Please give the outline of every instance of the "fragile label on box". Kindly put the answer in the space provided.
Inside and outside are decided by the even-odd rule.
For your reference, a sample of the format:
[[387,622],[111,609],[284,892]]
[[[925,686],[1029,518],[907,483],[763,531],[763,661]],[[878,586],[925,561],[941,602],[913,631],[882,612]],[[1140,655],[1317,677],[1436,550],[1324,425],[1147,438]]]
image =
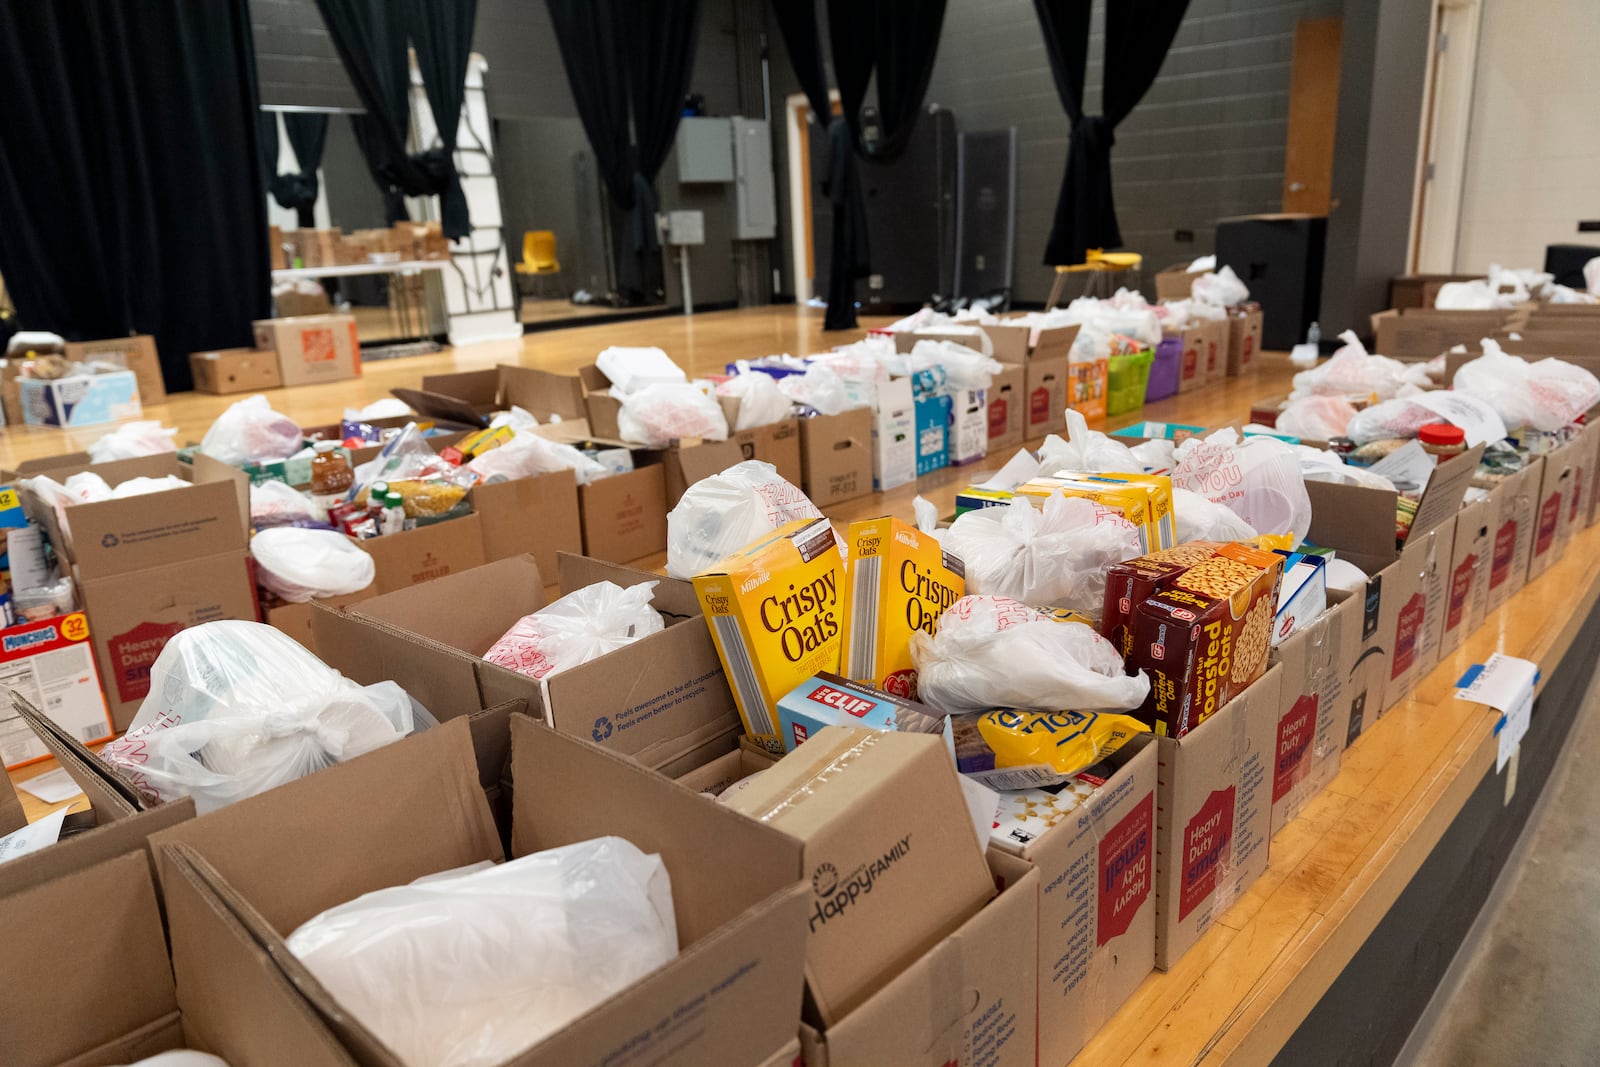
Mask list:
[[[0,687],[16,692],[72,736],[86,744],[104,741],[111,736],[112,728],[95,665],[87,618],[81,611],[55,618],[0,630]],[[9,701],[0,706],[0,755],[8,769],[49,754],[28,725],[10,709]]]

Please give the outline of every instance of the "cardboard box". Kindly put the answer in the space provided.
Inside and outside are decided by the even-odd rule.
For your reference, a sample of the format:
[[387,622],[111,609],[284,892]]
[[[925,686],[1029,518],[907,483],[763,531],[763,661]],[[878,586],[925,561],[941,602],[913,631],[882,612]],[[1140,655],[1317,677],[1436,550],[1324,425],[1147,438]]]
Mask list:
[[[318,653],[313,624],[315,609],[312,602],[290,603],[272,603],[264,607],[264,622],[285,633],[314,654]],[[353,593],[330,597],[314,598],[316,603],[320,603],[333,610],[341,609],[378,594],[375,584]]]
[[1276,666],[1205,722],[1181,738],[1157,737],[1155,966],[1168,971],[1266,870],[1271,830],[1270,776],[1281,695],[1282,668]]
[[1495,611],[1526,584],[1539,511],[1544,465],[1542,457],[1536,457],[1523,470],[1505,478],[1489,490],[1494,504],[1494,542],[1491,555],[1485,612]]
[[1189,273],[1189,262],[1169,266],[1156,273],[1154,280],[1158,302],[1189,299],[1192,294],[1192,284],[1194,279],[1204,272]]
[[872,431],[873,449],[873,490],[883,492],[914,481],[918,475],[917,413],[909,380],[898,379],[880,384]]
[[823,1031],[802,1022],[800,1039],[805,1067],[847,1067],[854,1064],[914,1064],[923,1067],[948,1067],[952,1064],[982,1064],[997,1067],[1023,1067],[1036,1062],[1032,1037],[1042,1016],[1029,969],[1018,965],[1040,951],[1038,916],[1039,875],[1031,866],[1005,854],[991,854],[987,862],[1002,891],[984,908],[899,973],[891,982],[842,1020]]
[[1444,661],[1484,620],[1488,598],[1488,583],[1495,539],[1496,506],[1493,498],[1472,502],[1464,502],[1455,522],[1447,598],[1437,659]]
[[673,777],[677,783],[697,792],[720,796],[723,792],[736,783],[768,769],[777,763],[778,758],[743,737],[735,737],[733,749],[695,768]]
[[254,349],[238,348],[190,354],[190,366],[196,391],[219,395],[250,393],[279,388],[283,384],[280,369],[275,353],[267,353]]
[[1360,611],[1361,598],[1330,590],[1328,607],[1319,618],[1284,640],[1272,652],[1281,673],[1281,693],[1278,704],[1273,751],[1270,831],[1273,836],[1327,786],[1339,771],[1348,735],[1350,704],[1342,697],[1350,619]]
[[1025,398],[1026,369],[1019,365],[1007,365],[1001,372],[993,376],[988,395],[988,452],[996,452],[1019,447],[1024,439],[1026,403]]
[[[923,340],[956,344],[982,354],[987,329],[976,323],[948,323],[937,326],[913,330],[900,330],[893,333],[895,348],[898,353],[910,353],[917,343]],[[991,347],[999,347],[991,342]]]
[[1206,350],[1207,332],[1199,326],[1192,324],[1183,330],[1163,329],[1164,337],[1176,339],[1180,348],[1178,382],[1178,393],[1190,392],[1204,385],[1207,380],[1207,355]]
[[799,420],[801,452],[801,487],[814,503],[823,508],[857,498],[872,491],[873,481],[872,459],[873,411],[864,406],[829,416],[823,415]]
[[770,463],[777,468],[779,475],[792,484],[799,485],[802,479],[801,443],[798,424],[800,420],[792,416],[770,424],[739,431],[733,430],[738,418],[740,400],[735,397],[718,397],[730,430],[729,440],[738,446],[743,460],[756,460]]
[[360,349],[355,318],[336,314],[261,320],[254,323],[256,348],[277,352],[283,386],[323,383],[357,378],[362,374]]
[[989,413],[986,389],[963,391],[951,399],[950,427],[948,433],[949,465],[958,466],[980,461],[987,455],[988,447]]
[[127,337],[79,342],[68,342],[65,347],[65,356],[69,361],[109,363],[133,372],[137,377],[140,400],[145,404],[158,404],[166,402],[166,390],[158,352],[154,337],[150,335],[140,334]]
[[1093,393],[1092,385],[1069,375],[1069,369],[1075,373],[1080,366],[1093,368],[1093,364],[1070,364],[1065,357],[1051,359],[1034,359],[1027,364],[1025,375],[1026,412],[1025,439],[1032,440],[1051,434],[1065,432],[1065,411],[1069,404],[1069,379],[1072,383],[1073,394],[1072,407],[1084,413],[1086,418],[1098,417],[1091,413],[1095,399],[1100,402],[1099,418],[1104,416],[1105,391],[1102,387],[1098,397],[1083,401],[1088,407],[1079,407],[1079,392]]
[[18,378],[16,383],[25,424],[64,428],[77,428],[137,417],[143,413],[137,377],[131,370],[97,374],[74,375],[57,379]]
[[[95,662],[87,618],[83,612],[74,612],[54,618],[0,629],[0,688],[16,693],[47,714],[57,726],[87,744],[103,742],[111,737],[112,727]],[[8,770],[47,758],[50,752],[22,718],[14,712],[8,700],[0,706],[0,761]]]
[[1594,462],[1590,464],[1592,476],[1585,490],[1586,506],[1580,511],[1585,514],[1582,522],[1585,527],[1591,526],[1600,521],[1600,420],[1589,420],[1585,427],[1584,436],[1590,439],[1589,444]]
[[1581,493],[1579,484],[1582,478],[1581,461],[1585,445],[1581,439],[1563,444],[1542,457],[1543,466],[1534,525],[1533,541],[1528,564],[1528,581],[1541,574],[1563,555],[1572,533],[1572,516],[1574,504]]
[[1375,352],[1392,358],[1410,361],[1432,359],[1459,343],[1476,351],[1480,339],[1497,331],[1504,322],[1507,311],[1466,311],[1425,313],[1415,310],[1404,312],[1390,310],[1372,316]]
[[1207,382],[1220,380],[1227,375],[1228,359],[1231,344],[1232,330],[1231,319],[1224,318],[1210,321],[1201,328],[1201,333],[1204,338],[1205,358],[1205,374]]
[[324,660],[364,684],[392,677],[441,719],[520,698],[560,732],[589,740],[652,767],[665,766],[704,743],[739,727],[739,719],[709,632],[689,584],[589,558],[561,554],[558,569],[561,590],[567,593],[605,579],[625,587],[655,581],[654,606],[663,614],[665,629],[583,665],[538,680],[485,661],[480,657],[517,621],[546,605],[545,580],[531,557],[514,557],[365,600],[337,612],[318,605],[312,620],[317,646]]
[[289,265],[288,256],[286,252],[283,232],[277,225],[269,226],[269,259],[270,269],[274,271],[288,269]]
[[1448,520],[1419,538],[1414,532],[1401,555],[1396,585],[1386,591],[1383,620],[1380,624],[1385,633],[1393,626],[1394,640],[1383,706],[1385,712],[1407,697],[1424,676],[1438,663],[1451,583],[1454,524]]
[[1038,1063],[1066,1064],[1129,997],[1154,967],[1155,797],[1157,785],[1157,744],[1142,737],[1128,743],[1139,751],[1064,820],[1030,840],[990,844],[991,854],[1004,849],[1020,857],[1038,871]]
[[530,477],[477,485],[469,492],[469,501],[481,526],[482,563],[524,554],[533,555],[543,573],[555,573],[558,553],[580,554],[583,549],[582,522],[577,481],[570,469]]
[[391,391],[420,414],[474,426],[486,426],[490,414],[518,405],[536,416],[546,430],[553,419],[559,419],[564,439],[574,430],[579,436],[589,436],[583,384],[578,376],[560,374],[529,367],[503,364],[486,370],[423,376],[419,389],[396,389]]
[[920,476],[942,469],[950,464],[950,436],[952,403],[950,397],[929,397],[915,400],[916,475]]
[[664,551],[666,544],[666,516],[668,508],[664,465],[656,463],[625,473],[608,476],[577,487],[584,554],[594,559],[625,563]]
[[729,808],[780,831],[802,845],[809,910],[806,967],[808,1021],[826,1028],[846,1018],[914,961],[974,915],[994,894],[994,886],[973,833],[964,795],[942,737],[830,727],[818,733],[724,803]]
[[993,358],[1002,363],[1017,364],[1039,360],[1067,358],[1081,328],[1077,324],[1044,328],[1030,325],[1023,321],[1012,319],[982,325],[982,329],[990,338],[993,350]]
[[1447,283],[1481,279],[1484,275],[1450,274],[1410,274],[1395,276],[1390,283],[1390,307],[1394,309],[1433,308],[1440,288]]
[[480,515],[472,514],[392,534],[360,541],[360,545],[375,561],[375,578],[371,588],[378,594],[393,592],[482,566],[486,562],[484,549],[485,539]]
[[1248,372],[1253,368],[1262,343],[1263,313],[1258,305],[1247,305],[1243,308],[1230,310],[1229,319],[1229,340],[1226,371],[1227,376],[1236,376]]
[[[173,948],[173,968],[187,1023],[202,1034],[232,1029],[255,1010],[253,990],[271,985],[297,991],[305,1013],[324,1024],[368,1067],[401,1067],[395,1055],[345,1010],[287,949],[282,938],[310,917],[367,892],[478,861],[499,861],[505,853],[480,784],[467,724],[451,722],[160,834],[154,840]],[[510,719],[513,803],[511,855],[520,856],[605,835],[619,835],[662,860],[671,879],[680,950],[677,958],[596,1006],[515,1059],[522,1066],[633,1062],[669,1065],[763,1062],[791,1042],[799,1009],[807,890],[796,883],[800,851],[796,843],[588,744],[569,740],[520,715]],[[250,953],[222,951],[225,920],[244,929]],[[290,852],[298,858],[291,871],[281,860]]]

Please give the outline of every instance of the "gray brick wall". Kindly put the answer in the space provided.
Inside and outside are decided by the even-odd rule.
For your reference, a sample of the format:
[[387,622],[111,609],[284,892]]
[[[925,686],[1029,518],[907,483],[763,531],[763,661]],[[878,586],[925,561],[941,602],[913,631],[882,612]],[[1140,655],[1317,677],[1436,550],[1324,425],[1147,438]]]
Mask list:
[[360,103],[341,64],[314,0],[249,0],[261,101],[268,105],[326,107],[359,109]]

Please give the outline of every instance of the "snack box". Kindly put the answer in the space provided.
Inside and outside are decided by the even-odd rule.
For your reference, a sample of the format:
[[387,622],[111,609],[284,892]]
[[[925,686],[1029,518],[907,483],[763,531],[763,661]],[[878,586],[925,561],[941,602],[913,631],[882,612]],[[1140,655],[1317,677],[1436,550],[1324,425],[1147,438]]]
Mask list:
[[1283,572],[1276,606],[1272,639],[1272,644],[1276,646],[1303,627],[1320,617],[1327,607],[1326,557],[1319,555],[1280,551],[1276,553],[1284,557]]
[[[1097,712],[1057,711],[999,708],[987,712],[950,716],[951,740],[958,772],[996,791],[1052,788],[1075,780],[1078,775],[1103,760],[1108,750],[1112,754],[1146,731],[1127,716]],[[1056,760],[1078,764],[1075,770],[1066,771]],[[1075,761],[1074,754],[1086,757]]]
[[897,696],[916,698],[916,675],[910,655],[911,634],[918,631],[935,634],[940,616],[966,592],[964,568],[960,560],[944,550],[937,539],[896,518],[887,517],[851,523],[846,538],[850,556],[842,639],[842,673],[845,677],[877,687]]
[[1223,542],[1192,542],[1114,564],[1108,571],[1100,632],[1115,645],[1119,653],[1126,659],[1131,654],[1133,637],[1131,624],[1136,606],[1167,588],[1191,565],[1211,556],[1222,546]]
[[1008,504],[1017,494],[1012,491],[970,486],[958,492],[955,499],[954,514],[958,516],[969,511]]
[[748,735],[775,755],[785,751],[776,716],[778,699],[815,673],[838,671],[843,623],[843,571],[834,530],[826,518],[794,520],[693,578],[693,584]]
[[1128,668],[1148,670],[1152,682],[1151,693],[1138,713],[1160,736],[1181,737],[1243,691],[1267,669],[1277,592],[1283,557],[1238,543],[1228,543],[1175,579],[1170,587],[1135,607],[1132,650],[1126,659]]
[[894,732],[943,733],[945,716],[921,704],[824,671],[811,677],[779,700],[778,711],[785,750],[791,751],[826,726],[844,726]]
[[1017,489],[1019,496],[1046,497],[1059,490],[1069,497],[1082,497],[1119,512],[1140,531],[1141,549],[1146,552],[1173,547],[1176,543],[1171,479],[1165,476],[1136,473],[1109,473],[1062,471],[1052,476],[1032,479]]

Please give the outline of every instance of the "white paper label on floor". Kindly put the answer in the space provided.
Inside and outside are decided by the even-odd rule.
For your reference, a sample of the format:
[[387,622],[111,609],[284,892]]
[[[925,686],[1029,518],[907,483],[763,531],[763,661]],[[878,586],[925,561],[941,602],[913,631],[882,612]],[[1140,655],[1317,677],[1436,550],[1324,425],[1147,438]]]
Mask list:
[[1496,772],[1503,770],[1529,728],[1535,688],[1539,675],[1538,666],[1531,661],[1495,653],[1483,666],[1473,668],[1462,680],[1465,684],[1456,690],[1459,698],[1487,705],[1501,712],[1502,716],[1496,728],[1498,750]]
[[72,799],[82,792],[81,787],[75,782],[64,768],[59,768],[22,782],[17,783],[17,787],[27,792],[47,804],[53,804]]
[[70,808],[69,804],[53,812],[43,818],[0,839],[0,864],[47,847],[59,840],[61,829]]
[[1502,417],[1485,402],[1474,397],[1450,390],[1436,390],[1407,398],[1410,402],[1433,411],[1463,430],[1468,447],[1496,442],[1505,438],[1507,431]]

